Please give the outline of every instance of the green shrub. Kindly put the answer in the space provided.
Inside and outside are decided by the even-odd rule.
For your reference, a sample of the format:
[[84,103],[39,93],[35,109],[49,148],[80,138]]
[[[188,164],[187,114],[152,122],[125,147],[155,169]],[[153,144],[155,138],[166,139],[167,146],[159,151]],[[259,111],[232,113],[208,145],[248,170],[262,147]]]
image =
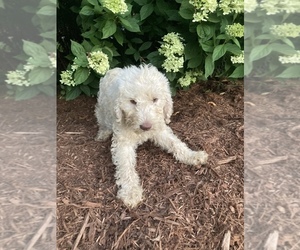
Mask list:
[[[36,4],[26,5],[18,9],[14,6],[20,6],[19,3],[15,4],[14,2],[4,2],[2,7],[6,9],[6,3],[9,7],[10,3],[14,9],[14,14],[18,16],[18,10],[22,16],[21,12],[25,12],[29,13],[28,17],[30,18],[32,27],[28,26],[24,27],[24,32],[31,33],[26,40],[25,37],[17,37],[18,33],[13,35],[19,39],[14,42],[22,49],[16,57],[19,61],[19,64],[6,72],[6,81],[9,94],[14,96],[16,100],[29,99],[41,93],[48,95],[54,96],[56,92],[55,78],[56,64],[56,44],[55,40],[56,28],[56,0],[42,0]],[[18,23],[17,28],[22,29],[22,23]],[[13,14],[10,19],[14,18]],[[0,11],[6,11],[4,9]]]
[[[221,0],[218,4],[217,0],[178,0],[174,1],[158,0],[129,0],[125,2],[121,0],[82,0],[79,4],[72,6],[72,10],[76,15],[77,25],[80,29],[82,39],[70,42],[67,68],[62,69],[60,81],[63,94],[69,99],[74,99],[82,93],[93,95],[97,94],[99,78],[105,73],[109,62],[109,68],[120,67],[132,64],[151,63],[164,72],[170,81],[173,91],[181,87],[185,88],[200,79],[205,79],[209,77],[224,77],[239,78],[243,77],[243,0]],[[69,49],[64,48],[64,53]],[[70,8],[65,4],[64,8]]]
[[245,74],[249,77],[297,78],[300,78],[300,72],[299,68],[300,60],[300,44],[299,40],[300,34],[300,24],[299,20],[300,6],[300,1],[285,1],[275,0],[263,1],[259,4],[254,0],[249,1],[245,9],[245,22],[246,26],[245,33]]

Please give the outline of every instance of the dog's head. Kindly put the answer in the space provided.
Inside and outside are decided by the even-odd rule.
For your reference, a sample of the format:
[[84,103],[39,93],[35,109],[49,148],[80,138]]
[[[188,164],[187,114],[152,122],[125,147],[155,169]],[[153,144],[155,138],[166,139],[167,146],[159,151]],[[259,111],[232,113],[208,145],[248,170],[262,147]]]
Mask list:
[[139,67],[132,66],[124,69],[120,72],[119,96],[115,110],[116,117],[118,123],[123,123],[138,131],[145,131],[153,129],[159,129],[162,125],[164,123],[168,124],[173,111],[173,104],[168,80],[163,74],[159,72],[157,68],[151,65],[143,65]]

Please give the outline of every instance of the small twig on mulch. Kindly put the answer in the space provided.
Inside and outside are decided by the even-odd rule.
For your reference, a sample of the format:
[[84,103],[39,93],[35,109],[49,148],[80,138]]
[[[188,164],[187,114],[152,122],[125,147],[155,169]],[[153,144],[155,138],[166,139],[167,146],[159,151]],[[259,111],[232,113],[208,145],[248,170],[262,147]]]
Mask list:
[[264,250],[276,250],[277,248],[277,244],[279,235],[278,231],[274,231],[274,232],[270,234],[264,246]]
[[237,159],[237,157],[236,156],[232,156],[225,159],[221,160],[220,159],[217,163],[217,165],[223,165],[228,163]]
[[284,161],[288,159],[288,158],[287,154],[286,156],[280,156],[269,159],[263,160],[258,161],[257,164],[260,165],[264,165],[276,163],[282,161]]
[[42,225],[33,237],[29,242],[24,248],[24,250],[28,250],[32,249],[32,248],[38,240],[50,223],[52,219],[53,215],[53,214],[52,210],[48,215],[44,221]]
[[228,233],[225,233],[222,244],[222,250],[229,250],[230,248],[230,244],[231,232],[229,231],[226,232]]
[[89,212],[88,212],[85,217],[83,225],[78,235],[74,244],[72,248],[72,250],[76,250],[77,247],[79,243],[84,232],[89,220]]
[[118,249],[119,244],[122,238],[125,234],[136,222],[140,220],[141,219],[136,219],[138,220],[133,221],[122,233],[118,238],[114,245],[113,245],[112,249]]

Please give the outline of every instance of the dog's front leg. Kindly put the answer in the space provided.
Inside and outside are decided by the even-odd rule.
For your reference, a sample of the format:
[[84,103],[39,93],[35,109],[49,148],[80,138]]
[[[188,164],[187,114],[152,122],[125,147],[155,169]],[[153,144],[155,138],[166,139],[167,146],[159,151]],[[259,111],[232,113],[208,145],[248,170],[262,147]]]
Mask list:
[[130,139],[123,136],[114,134],[112,140],[112,147],[111,149],[113,162],[116,167],[116,171],[115,175],[116,179],[116,183],[119,189],[117,195],[126,205],[130,207],[134,207],[142,200],[143,192],[138,174],[135,168],[136,162],[136,145]]
[[208,154],[204,151],[194,151],[188,148],[186,144],[181,141],[173,132],[170,127],[166,126],[161,131],[161,132],[157,134],[154,138],[155,143],[159,145],[161,147],[168,152],[173,154],[176,159],[183,163],[190,165],[195,165],[204,164],[206,163],[208,158]]

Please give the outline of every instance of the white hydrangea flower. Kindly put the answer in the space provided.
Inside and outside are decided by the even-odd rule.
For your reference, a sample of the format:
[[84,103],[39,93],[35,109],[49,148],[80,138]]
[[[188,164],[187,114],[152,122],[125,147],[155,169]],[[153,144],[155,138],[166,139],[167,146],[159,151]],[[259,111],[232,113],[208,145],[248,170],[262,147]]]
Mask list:
[[297,51],[297,53],[291,56],[279,56],[279,61],[283,64],[300,64],[300,51]]
[[262,0],[260,6],[260,7],[266,11],[267,15],[273,15],[281,12],[292,13],[300,13],[300,1],[290,0]]
[[26,64],[23,66],[24,70],[27,72],[34,69],[36,66],[30,63],[29,60],[33,58],[31,57],[30,57]]
[[76,85],[74,80],[73,77],[73,71],[69,70],[65,70],[67,71],[62,71],[60,75],[61,79],[60,82],[63,84],[70,86],[74,86]]
[[165,59],[164,64],[163,62],[162,66],[166,71],[167,72],[178,72],[183,66],[184,61],[183,57],[177,57],[173,55]]
[[127,12],[128,11],[128,7],[124,0],[101,0],[102,5],[106,8],[113,12],[115,14],[123,14]]
[[8,71],[6,75],[7,79],[5,81],[6,83],[19,86],[29,86],[30,84],[31,83],[27,80],[26,75],[27,72],[24,70],[17,70],[13,71]]
[[222,10],[224,15],[227,15],[233,12],[236,13],[243,13],[244,11],[244,0],[221,0],[219,4],[219,8]]
[[225,33],[229,35],[229,36],[236,37],[243,37],[244,35],[244,26],[239,23],[235,23],[232,25],[226,25],[225,29]]
[[51,67],[54,68],[56,68],[56,52],[51,53],[49,56],[48,56],[51,63]]
[[[76,71],[79,67],[79,65],[77,65],[73,60],[73,64],[71,65],[71,69],[72,71]],[[75,58],[76,60],[76,57]]]
[[244,8],[245,12],[249,12],[248,13],[252,12],[256,9],[258,5],[257,0],[245,0],[244,4]]
[[182,86],[180,87],[187,87],[191,85],[191,84],[196,82],[199,78],[199,77],[203,75],[203,73],[198,71],[187,71],[184,76],[178,79],[178,83]]
[[234,56],[231,56],[231,62],[234,64],[243,64],[244,62],[244,51],[242,51],[242,53],[238,55]]
[[195,10],[195,12],[193,16],[193,22],[196,22],[207,21],[208,17],[208,14],[213,12],[217,9],[218,5],[217,0],[189,0],[189,3],[194,6]]
[[163,42],[161,46],[158,50],[160,54],[165,56],[166,58],[162,66],[166,71],[167,72],[178,72],[181,67],[182,69],[184,61],[183,55],[184,51],[184,46],[182,42],[183,40],[178,33],[177,33],[172,32],[167,34],[162,38]]
[[283,37],[292,37],[294,38],[300,36],[300,25],[297,25],[293,23],[283,23],[285,24],[277,25],[273,25],[270,29],[271,33],[278,36]]
[[109,64],[109,60],[107,55],[101,51],[94,51],[89,54],[87,58],[88,60],[89,67],[91,68],[99,74],[103,75],[108,71],[110,66]]

